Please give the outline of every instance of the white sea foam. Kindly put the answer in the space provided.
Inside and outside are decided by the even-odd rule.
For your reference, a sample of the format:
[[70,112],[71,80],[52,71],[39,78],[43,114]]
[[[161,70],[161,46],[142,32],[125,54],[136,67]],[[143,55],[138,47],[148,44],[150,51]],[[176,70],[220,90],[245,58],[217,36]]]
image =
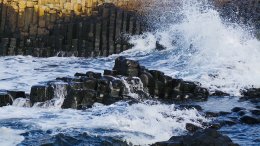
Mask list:
[[[109,106],[98,105],[91,109],[85,111],[53,109],[35,108],[28,108],[9,106],[0,108],[0,120],[12,119],[15,118],[25,125],[31,125],[31,128],[25,129],[29,131],[33,129],[47,130],[51,130],[55,133],[64,132],[71,132],[73,131],[86,132],[91,135],[112,136],[122,137],[125,140],[134,144],[138,144],[142,145],[147,144],[151,144],[157,141],[168,140],[171,136],[176,135],[184,134],[186,131],[185,127],[186,123],[192,123],[200,126],[200,122],[206,122],[208,121],[195,110],[177,110],[174,105],[166,105],[149,101],[142,103],[130,105],[124,102],[120,102]],[[105,132],[95,131],[95,129],[101,129],[108,130]],[[114,132],[110,132],[109,129],[113,129]]]
[[0,57],[0,89],[5,89],[12,90],[10,89],[19,90],[24,90],[29,93],[31,86],[39,83],[45,81],[53,80],[58,77],[69,76],[73,76],[76,72],[80,72],[84,73],[90,71],[103,72],[103,70],[111,68],[113,61],[111,58],[88,59],[71,57],[71,58],[54,57],[48,58],[37,58],[29,56],[12,56],[8,57]]
[[[170,75],[175,76],[189,80],[201,82],[204,86],[213,90],[218,89],[235,95],[239,95],[239,89],[250,86],[260,87],[260,68],[257,66],[260,61],[260,42],[242,27],[237,24],[228,23],[222,20],[218,12],[201,1],[193,0],[183,0],[182,9],[180,15],[182,19],[178,23],[174,22],[167,22],[168,25],[162,27],[153,32],[133,37],[130,42],[134,44],[134,49],[135,55],[145,51],[147,55],[140,58],[149,68],[158,69],[163,71]],[[154,50],[156,41],[158,41],[168,49],[160,53],[164,56],[156,60],[147,63],[150,57],[154,58],[155,54],[150,55]],[[173,17],[177,17],[175,15],[169,14]],[[126,53],[130,54],[131,50]],[[170,16],[163,16],[168,18]]]
[[25,139],[24,138],[24,137],[19,134],[23,133],[23,131],[21,130],[15,130],[8,128],[4,127],[0,127],[0,145],[3,146],[13,146],[18,144]]

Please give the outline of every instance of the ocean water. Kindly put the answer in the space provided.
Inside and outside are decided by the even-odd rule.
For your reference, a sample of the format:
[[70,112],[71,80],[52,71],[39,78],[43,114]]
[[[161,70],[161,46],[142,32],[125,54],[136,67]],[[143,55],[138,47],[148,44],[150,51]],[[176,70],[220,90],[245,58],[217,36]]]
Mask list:
[[[250,28],[228,21],[220,17],[219,12],[205,1],[198,0],[163,0],[147,7],[146,11],[153,11],[147,17],[151,26],[151,31],[137,36],[130,37],[130,41],[135,47],[120,54],[102,58],[61,58],[57,57],[45,58],[37,58],[29,56],[16,56],[0,57],[0,89],[19,90],[30,92],[31,85],[40,84],[46,81],[53,80],[57,77],[72,76],[77,72],[93,71],[102,73],[104,69],[109,69],[113,68],[115,57],[122,56],[136,60],[149,69],[159,70],[170,76],[192,81],[197,81],[212,91],[219,90],[229,93],[232,97],[217,99],[212,98],[207,102],[199,104],[206,110],[213,111],[229,111],[236,106],[254,107],[254,104],[239,102],[240,89],[248,87],[260,87],[260,69],[258,65],[260,61],[260,43],[250,32]],[[117,139],[136,145],[148,145],[158,141],[164,141],[175,135],[182,135],[186,133],[185,124],[190,123],[200,126],[202,122],[208,122],[212,120],[204,117],[201,113],[194,109],[184,110],[179,109],[173,104],[164,104],[154,101],[146,101],[139,103],[120,102],[107,106],[98,103],[91,109],[83,111],[60,109],[60,104],[43,107],[24,107],[26,101],[19,99],[12,105],[0,108],[0,145],[8,146],[15,145],[32,145],[43,144],[53,141],[54,137],[63,133],[71,142],[80,143],[88,143],[94,145],[100,145],[100,141]],[[242,145],[259,145],[259,135],[256,134],[260,126],[239,125],[222,129],[223,133],[227,134],[236,142]],[[164,46],[165,50],[156,50],[156,41]],[[247,128],[256,129],[247,131],[246,135],[242,135]],[[158,3],[162,5],[156,7]]]

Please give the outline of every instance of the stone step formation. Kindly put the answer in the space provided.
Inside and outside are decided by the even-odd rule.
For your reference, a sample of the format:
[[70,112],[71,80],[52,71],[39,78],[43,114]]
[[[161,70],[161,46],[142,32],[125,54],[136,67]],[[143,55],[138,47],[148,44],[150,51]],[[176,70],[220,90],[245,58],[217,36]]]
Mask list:
[[[72,77],[59,77],[54,80],[48,81],[42,84],[32,86],[30,94],[27,94],[23,91],[12,91],[0,90],[0,106],[12,105],[17,98],[27,99],[27,105],[32,106],[36,104],[40,106],[47,103],[47,104],[59,99],[65,99],[61,107],[63,108],[84,109],[91,107],[95,103],[101,103],[107,105],[112,104],[121,100],[133,100],[154,99],[169,103],[188,101],[207,101],[208,96],[226,96],[229,94],[219,91],[210,94],[208,89],[202,87],[200,83],[196,82],[185,81],[181,79],[172,78],[157,70],[149,70],[139,64],[138,61],[130,60],[123,57],[119,57],[115,60],[115,64],[112,70],[104,70],[104,74],[92,72],[82,73],[77,73]],[[253,88],[241,90],[241,94],[243,95],[242,100],[250,100],[254,102],[259,102],[260,92],[259,94],[260,89]]]
[[[132,100],[153,99],[157,99],[165,101],[181,101],[185,100],[202,101],[207,100],[209,93],[207,89],[202,87],[199,83],[185,81],[180,79],[175,79],[165,75],[161,72],[156,70],[149,70],[142,66],[136,61],[127,59],[123,57],[116,58],[114,69],[112,70],[105,70],[103,74],[91,72],[83,73],[76,73],[74,77],[61,77],[51,81],[48,81],[44,84],[32,86],[30,94],[28,95],[21,91],[4,91],[0,92],[0,106],[11,105],[16,98],[27,98],[30,105],[32,106],[36,104],[39,105],[47,103],[58,99],[65,99],[61,107],[64,108],[83,109],[91,107],[96,102],[108,105],[121,100]],[[134,98],[133,94],[139,96]]]
[[121,35],[123,34],[139,34],[142,32],[143,26],[137,13],[135,13],[133,7],[137,8],[138,1],[134,0],[116,0],[106,1],[107,3],[101,0],[34,0],[30,1],[20,0],[2,0],[0,8],[0,35],[1,39],[0,50],[0,56],[15,55],[30,55],[38,57],[63,56],[91,57],[100,56],[107,56],[112,54],[121,52],[129,48],[129,46]]

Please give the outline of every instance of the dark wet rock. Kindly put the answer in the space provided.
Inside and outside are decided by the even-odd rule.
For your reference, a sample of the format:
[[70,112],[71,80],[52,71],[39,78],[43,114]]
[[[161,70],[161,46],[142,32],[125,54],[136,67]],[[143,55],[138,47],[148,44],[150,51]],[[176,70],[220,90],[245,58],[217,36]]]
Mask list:
[[231,95],[222,91],[216,90],[218,91],[213,91],[215,92],[210,95],[212,96],[229,96]]
[[52,99],[54,95],[54,91],[53,90],[50,86],[46,85],[34,85],[36,86],[32,86],[31,89],[30,96],[30,100],[32,104],[32,105],[37,102],[44,102],[48,100],[51,100]]
[[212,129],[216,129],[216,130],[220,129],[223,125],[219,123],[213,123],[209,125],[208,128]]
[[24,91],[7,91],[7,92],[12,98],[14,100],[18,98],[26,98],[26,95]]
[[193,133],[197,131],[198,130],[202,129],[202,128],[193,124],[189,123],[187,123],[186,126],[186,130]]
[[[83,134],[74,135],[58,134],[51,137],[49,137],[42,139],[38,139],[33,142],[31,142],[29,143],[35,145],[48,146],[89,146],[87,145],[96,146],[128,146],[128,144],[122,140],[111,137],[99,136],[90,136],[87,134],[83,133]],[[26,144],[26,141],[22,143]]]
[[200,130],[196,132],[192,135],[180,136],[175,136],[170,139],[170,140],[163,142],[159,142],[152,145],[153,146],[212,146],[238,146],[237,144],[233,143],[231,139],[228,137],[213,129],[206,129],[204,130]]
[[12,105],[14,100],[18,98],[26,98],[26,96],[25,92],[21,91],[10,91],[2,90],[4,91],[0,91],[0,107],[10,105]]
[[207,111],[206,113],[205,111],[206,117],[217,117],[221,115],[217,112],[213,112]]
[[260,106],[255,106],[255,108],[260,109]]
[[101,78],[102,74],[101,76],[101,73],[97,73],[90,71],[86,73],[87,77],[92,78],[96,78],[97,79]]
[[167,48],[161,44],[157,41],[156,44],[156,50],[165,50]]
[[242,116],[248,113],[247,112],[246,110],[242,110],[238,112],[239,117],[240,116]]
[[221,126],[227,125],[231,126],[236,124],[238,123],[232,120],[223,120],[223,122],[222,120],[220,124],[223,125]]
[[243,110],[245,110],[245,108],[240,107],[236,107],[234,108],[230,111],[235,112],[239,112]]
[[115,65],[113,69],[117,71],[119,75],[127,76],[136,77],[139,75],[140,67],[139,63],[136,61],[127,59],[124,57],[118,57],[115,61]]
[[242,122],[246,124],[259,124],[260,123],[260,119],[252,116],[246,115],[245,115],[241,117],[240,120]]
[[154,87],[154,79],[151,73],[147,72],[142,72],[140,76],[138,77],[140,78],[142,82],[144,87]]
[[60,77],[56,78],[56,80],[65,82],[69,83],[70,82],[79,82],[82,80],[80,78],[76,77]]
[[184,81],[181,79],[174,79],[171,77],[164,75],[164,73],[160,71],[156,70],[149,70],[145,69],[145,67],[140,66],[138,62],[133,60],[126,59],[125,57],[118,57],[115,61],[115,65],[113,69],[114,70],[116,71],[118,75],[121,75],[131,77],[136,76],[134,77],[139,77],[143,83],[143,86],[148,89],[149,94],[153,97],[158,97],[161,99],[170,99],[178,101],[187,100],[189,99],[203,101],[207,100],[209,93],[207,89],[206,88],[202,88],[200,84],[195,82],[192,82]]
[[89,89],[96,90],[97,89],[98,81],[96,78],[83,77],[82,79],[81,77],[81,82],[83,82],[83,89]]
[[104,70],[104,71],[103,75],[107,75],[114,76],[118,75],[117,71],[115,70]]
[[250,98],[260,98],[260,88],[252,88],[250,89],[246,89],[241,91],[243,96]]
[[254,115],[258,115],[259,117],[260,113],[260,110],[251,110],[251,113]]
[[97,96],[97,92],[93,90],[83,90],[77,89],[75,90],[71,90],[67,97],[66,97],[62,106],[62,108],[66,109],[68,108],[79,109],[83,109],[92,107],[92,105],[96,102]]
[[[130,60],[123,57],[119,57],[115,60],[115,64],[113,70],[105,70],[103,77],[101,73],[92,72],[90,71],[86,73],[76,73],[74,77],[64,77],[56,78],[56,80],[47,82],[42,85],[36,85],[31,88],[30,98],[32,105],[38,102],[42,103],[46,101],[51,100],[57,96],[56,94],[60,87],[65,94],[61,97],[66,99],[62,108],[69,108],[80,109],[90,107],[95,102],[106,104],[111,104],[120,100],[131,99],[128,95],[130,93],[138,94],[140,99],[151,98],[158,98],[163,101],[187,101],[191,100],[198,101],[203,101],[207,100],[209,93],[206,88],[201,87],[200,83],[185,81],[181,79],[175,79],[164,74],[163,72],[155,70],[149,70],[139,64],[138,61]],[[12,92],[13,99],[19,96],[25,97],[24,92]]]
[[0,107],[4,106],[11,105],[13,101],[11,96],[6,92],[1,92],[0,90]]

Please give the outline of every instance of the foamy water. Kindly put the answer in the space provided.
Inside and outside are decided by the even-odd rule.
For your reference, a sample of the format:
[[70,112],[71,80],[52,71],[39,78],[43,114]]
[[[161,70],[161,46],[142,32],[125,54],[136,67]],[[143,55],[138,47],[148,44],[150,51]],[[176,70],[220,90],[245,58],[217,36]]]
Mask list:
[[[185,127],[186,123],[193,123],[199,126],[202,121],[207,122],[208,121],[195,110],[177,110],[174,105],[166,105],[154,102],[148,101],[146,103],[142,103],[130,105],[124,102],[120,102],[109,106],[105,106],[98,104],[93,108],[86,111],[66,110],[48,108],[50,109],[42,108],[26,108],[9,106],[0,108],[0,121],[11,119],[13,119],[13,122],[18,121],[23,125],[28,125],[27,129],[23,129],[26,131],[35,130],[42,130],[44,131],[51,130],[53,135],[59,133],[84,132],[88,133],[90,135],[94,135],[118,137],[122,137],[122,139],[132,143],[142,145],[147,144],[151,144],[157,141],[164,140],[168,140],[171,136],[176,135],[184,134],[186,131]],[[10,134],[17,134],[19,130],[12,130]],[[99,129],[108,130],[105,133],[94,129]],[[0,137],[0,143],[6,141],[5,137],[3,141]],[[113,129],[114,132],[110,132],[109,129]]]
[[[221,19],[218,12],[201,2],[187,0],[182,2],[184,3],[181,15],[183,19],[179,22],[168,22],[167,27],[162,27],[151,33],[146,33],[141,36],[134,36],[131,41],[134,44],[135,54],[145,53],[150,55],[140,58],[150,67],[148,68],[159,69],[172,76],[175,76],[189,80],[201,82],[204,86],[213,90],[218,89],[234,95],[240,95],[239,90],[245,87],[251,86],[260,87],[260,76],[259,78],[260,69],[258,66],[258,62],[260,62],[260,42],[249,33],[242,27],[237,24],[228,23]],[[145,62],[151,57],[150,52],[154,52],[156,40],[157,41],[168,49],[160,54],[163,56],[150,62]],[[173,17],[177,17],[174,14]]]
[[0,127],[0,145],[5,146],[13,146],[18,144],[24,140],[24,137],[20,135],[20,134],[24,132],[23,130],[16,130],[4,127]]

